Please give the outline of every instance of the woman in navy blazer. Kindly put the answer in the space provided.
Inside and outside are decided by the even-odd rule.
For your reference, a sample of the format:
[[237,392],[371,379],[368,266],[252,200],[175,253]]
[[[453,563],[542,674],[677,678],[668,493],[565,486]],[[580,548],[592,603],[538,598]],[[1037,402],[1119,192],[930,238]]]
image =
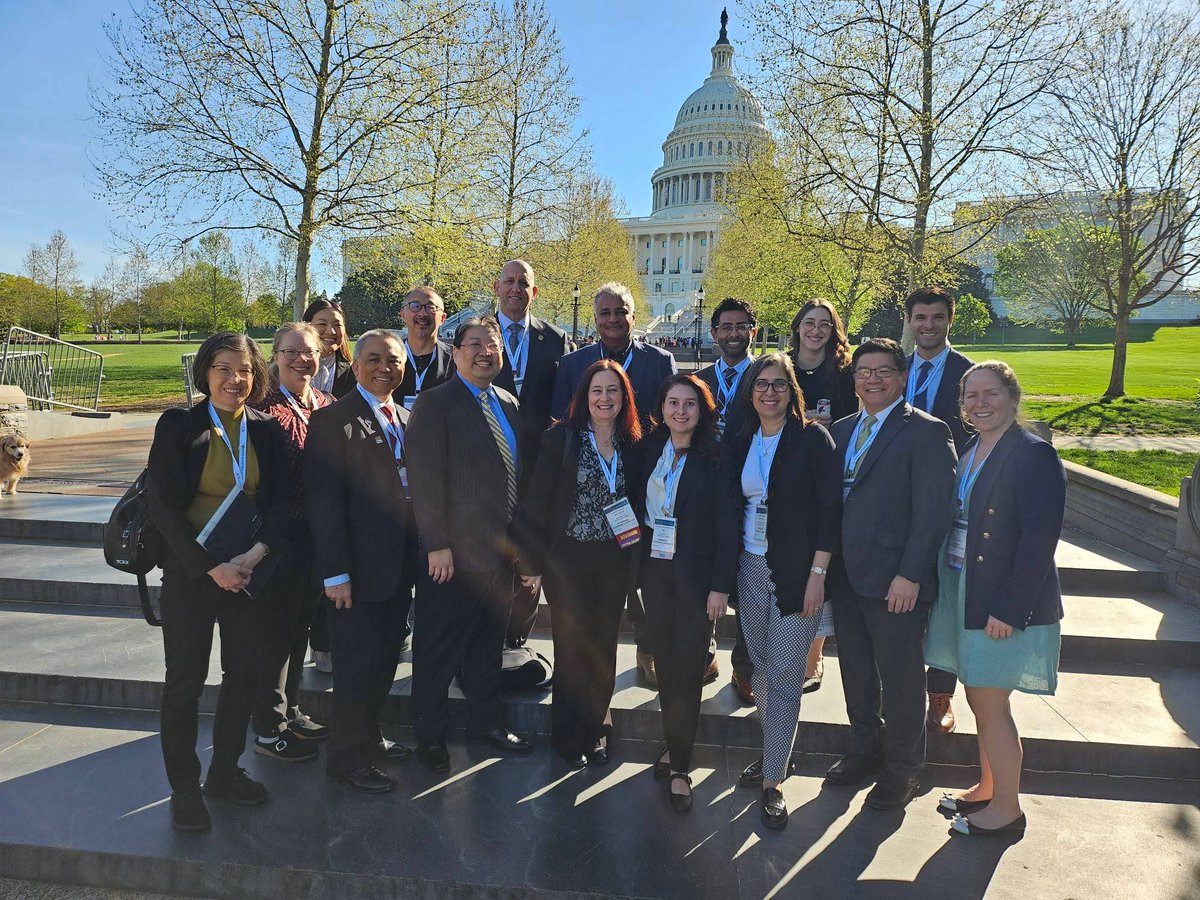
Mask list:
[[938,806],[957,815],[952,825],[957,834],[980,835],[1022,830],[1026,825],[1018,797],[1022,754],[1020,740],[1010,709],[1011,691],[1053,695],[1056,687],[1062,610],[1059,580],[1054,558],[1064,516],[1066,485],[1064,470],[1052,446],[1022,428],[1016,421],[1021,389],[1011,368],[1001,361],[985,361],[970,368],[961,380],[960,401],[964,418],[979,433],[965,448],[958,467],[956,516],[939,561],[939,596],[932,612],[926,638],[926,663],[958,675],[978,723],[982,770],[980,782],[966,791],[944,795]]
[[[264,614],[273,600],[271,591],[254,598],[243,592],[253,571],[268,553],[283,553],[288,547],[287,529],[292,500],[285,435],[276,419],[247,405],[261,400],[268,386],[266,365],[258,345],[243,334],[220,332],[207,339],[198,350],[193,365],[193,383],[205,386],[208,398],[191,409],[170,409],[159,418],[149,453],[147,485],[149,512],[165,543],[160,603],[166,667],[160,729],[164,761],[172,791],[172,821],[178,830],[199,831],[211,826],[199,783],[201,765],[195,750],[198,728],[198,701],[207,679],[214,624],[220,627],[223,677],[213,727],[213,753],[203,794],[247,806],[266,802],[266,788],[250,779],[237,764],[244,747],[259,666]],[[254,546],[230,560],[215,559],[195,538],[233,485],[239,484],[261,513],[263,521]],[[242,424],[247,444],[243,477],[239,480],[232,456],[242,457]]]
[[736,577],[739,510],[730,482],[727,448],[720,442],[715,404],[707,386],[695,375],[673,374],[660,387],[653,419],[657,422],[652,433],[638,445],[643,473],[635,506],[644,512],[646,531],[642,544],[640,579],[646,622],[655,656],[666,748],[654,768],[655,777],[669,778],[669,800],[676,812],[688,812],[692,805],[690,761],[699,721],[702,690],[713,624],[726,610]]

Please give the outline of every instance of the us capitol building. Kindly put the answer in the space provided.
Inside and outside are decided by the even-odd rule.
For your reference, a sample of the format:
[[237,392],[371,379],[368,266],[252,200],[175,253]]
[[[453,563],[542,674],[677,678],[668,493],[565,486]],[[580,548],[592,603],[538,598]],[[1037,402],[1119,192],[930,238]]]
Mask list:
[[653,199],[651,216],[622,218],[654,319],[669,321],[693,320],[697,292],[709,268],[710,254],[726,211],[720,200],[726,177],[769,140],[761,105],[735,76],[733,68],[734,49],[727,36],[728,15],[723,10],[718,40],[711,50],[712,70],[701,86],[682,103],[673,128],[662,144],[663,163],[651,176]]

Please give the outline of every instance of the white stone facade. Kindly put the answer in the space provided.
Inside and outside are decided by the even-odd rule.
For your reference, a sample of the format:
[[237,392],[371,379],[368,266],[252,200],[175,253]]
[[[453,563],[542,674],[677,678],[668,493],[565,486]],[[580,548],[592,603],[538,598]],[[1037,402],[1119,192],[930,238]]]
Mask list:
[[674,318],[695,309],[697,293],[709,268],[710,252],[718,235],[725,210],[720,201],[726,176],[769,140],[760,104],[735,77],[732,65],[734,50],[727,37],[723,13],[721,32],[712,52],[712,70],[706,81],[683,102],[673,128],[662,145],[663,163],[652,175],[652,214],[620,220],[628,232],[635,261],[654,317]]

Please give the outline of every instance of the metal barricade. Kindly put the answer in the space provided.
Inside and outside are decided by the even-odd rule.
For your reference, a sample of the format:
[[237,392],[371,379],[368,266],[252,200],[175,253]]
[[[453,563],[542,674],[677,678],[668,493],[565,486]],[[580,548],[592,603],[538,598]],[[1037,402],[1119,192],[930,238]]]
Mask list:
[[0,383],[18,386],[26,393],[31,411],[59,407],[93,412],[98,407],[103,370],[103,357],[99,352],[12,325],[8,330],[0,362]]
[[181,354],[181,362],[182,374],[186,392],[187,406],[190,410],[193,406],[196,398],[202,396],[202,392],[197,391],[192,378],[192,372],[193,364],[196,354],[194,353]]

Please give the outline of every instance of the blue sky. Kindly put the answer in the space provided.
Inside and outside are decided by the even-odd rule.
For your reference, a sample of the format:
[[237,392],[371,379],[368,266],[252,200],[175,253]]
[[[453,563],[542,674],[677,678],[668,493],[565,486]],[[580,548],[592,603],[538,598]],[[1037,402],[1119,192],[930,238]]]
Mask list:
[[[127,12],[129,5],[121,0],[0,0],[0,33],[5,34],[5,52],[0,55],[0,83],[7,87],[0,119],[0,172],[4,172],[4,189],[0,194],[0,271],[18,273],[30,242],[43,243],[60,227],[75,248],[85,280],[99,275],[110,252],[109,225],[115,215],[97,192],[86,148],[93,137],[87,95],[88,80],[100,77],[106,42],[101,26],[110,16]],[[650,213],[649,176],[662,158],[660,147],[684,98],[702,82],[712,66],[709,49],[717,37],[721,5],[672,0],[648,3],[631,0],[549,0],[583,106],[580,125],[589,129],[597,171],[611,179],[633,215]],[[732,2],[730,36],[736,46],[746,39],[747,31]],[[341,277],[324,270],[317,273],[317,286],[336,291]],[[748,63],[741,54],[742,72]]]

